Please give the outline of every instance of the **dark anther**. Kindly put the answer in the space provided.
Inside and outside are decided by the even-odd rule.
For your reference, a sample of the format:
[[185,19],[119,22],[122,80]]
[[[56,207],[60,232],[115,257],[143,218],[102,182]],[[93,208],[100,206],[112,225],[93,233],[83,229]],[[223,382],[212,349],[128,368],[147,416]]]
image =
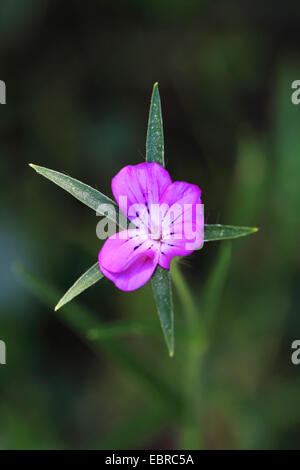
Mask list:
[[143,243],[144,242],[140,243],[140,244],[135,246],[133,249],[134,250],[135,250],[140,247]]

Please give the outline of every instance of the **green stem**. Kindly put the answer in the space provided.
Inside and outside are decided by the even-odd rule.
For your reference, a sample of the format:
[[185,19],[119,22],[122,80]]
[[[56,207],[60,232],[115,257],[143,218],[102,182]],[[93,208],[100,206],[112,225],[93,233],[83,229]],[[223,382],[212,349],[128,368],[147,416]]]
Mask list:
[[182,430],[180,438],[180,448],[185,449],[197,449],[202,448],[203,444],[199,427],[199,411],[200,382],[201,364],[203,356],[205,343],[204,338],[204,332],[200,322],[199,315],[190,292],[187,284],[182,276],[178,265],[178,261],[174,260],[171,269],[171,275],[179,296],[186,319],[187,338],[186,347],[186,357],[184,363],[183,391],[184,399],[184,408],[182,416]]

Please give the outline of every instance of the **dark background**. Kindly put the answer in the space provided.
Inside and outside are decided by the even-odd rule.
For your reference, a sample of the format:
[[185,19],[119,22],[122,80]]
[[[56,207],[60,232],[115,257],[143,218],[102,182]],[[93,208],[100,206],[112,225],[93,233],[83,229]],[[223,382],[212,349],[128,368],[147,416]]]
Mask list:
[[[0,0],[0,77],[7,85],[7,104],[0,107],[0,197],[0,338],[7,344],[7,365],[0,365],[0,449],[163,448],[298,449],[300,434],[300,368],[291,363],[291,341],[300,338],[299,299],[300,108],[291,103],[291,82],[300,78],[300,7],[298,2],[162,0],[84,1]],[[185,323],[184,310],[176,300],[176,355],[169,360],[160,332],[150,284],[133,293],[121,293],[106,278],[72,303],[90,309],[105,326],[120,321],[153,322],[155,334],[138,327],[135,331],[116,340],[148,366],[138,370],[116,350],[94,347],[66,324],[61,314],[52,311],[60,295],[96,260],[101,244],[94,233],[98,220],[93,212],[27,167],[30,162],[64,172],[89,184],[111,196],[110,180],[123,166],[144,160],[147,117],[153,82],[159,81],[164,121],[167,167],[173,178],[198,184],[202,190],[207,222],[260,226],[258,234],[232,242],[232,257],[226,270],[220,263],[231,247],[212,242],[184,261],[182,268],[202,316],[204,304],[213,323],[210,345],[197,369],[198,386],[190,392],[196,405],[192,438],[184,413],[190,394],[177,401],[172,399],[184,389],[187,344],[179,338]],[[43,284],[43,289],[32,286],[32,278]],[[167,383],[167,390],[160,384],[161,379]],[[221,276],[214,277],[220,265]]]

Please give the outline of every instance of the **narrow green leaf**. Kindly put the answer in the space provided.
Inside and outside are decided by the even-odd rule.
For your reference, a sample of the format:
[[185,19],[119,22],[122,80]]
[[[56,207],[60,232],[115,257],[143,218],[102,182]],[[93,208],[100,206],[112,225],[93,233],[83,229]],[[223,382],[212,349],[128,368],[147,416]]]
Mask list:
[[[172,414],[176,415],[181,406],[181,396],[159,374],[152,366],[135,354],[127,347],[121,344],[119,338],[129,333],[128,326],[123,330],[121,322],[108,325],[103,323],[99,316],[77,304],[67,304],[64,309],[59,310],[56,315],[77,334],[81,336],[95,351],[102,351],[114,360],[136,380],[139,384],[143,386],[146,393],[154,392],[155,396],[162,402],[164,406],[172,410]],[[37,277],[27,272],[21,267],[17,267],[17,273],[19,278],[28,289],[44,304],[48,307],[52,305],[59,293],[54,287],[42,281]]]
[[83,203],[94,210],[100,215],[104,215],[109,219],[117,223],[121,228],[126,229],[127,227],[127,219],[122,213],[115,202],[111,199],[97,190],[69,176],[53,170],[33,164],[29,164],[35,171],[70,193],[70,194]]
[[[78,334],[79,334],[87,341],[97,344],[108,339],[117,338],[117,339],[132,332],[129,327],[129,323],[127,321],[125,331],[123,329],[124,322],[116,322],[108,324],[104,324],[97,315],[78,304],[67,304],[65,308],[56,313],[57,317],[61,319],[72,329]],[[48,283],[42,281],[37,277],[26,271],[21,265],[16,268],[16,273],[18,277],[29,290],[44,304],[52,309],[56,298],[59,297],[59,291]]]
[[103,274],[101,272],[99,268],[99,264],[96,263],[84,273],[68,290],[56,305],[55,310],[56,311],[64,305],[80,294],[85,290],[94,284],[98,281],[103,278]]
[[238,238],[249,235],[258,231],[258,228],[252,227],[244,227],[225,225],[221,225],[205,225],[204,230],[204,240],[205,242],[209,241],[213,241]]
[[164,156],[164,148],[163,125],[161,107],[160,97],[158,87],[158,83],[154,83],[153,90],[151,100],[149,116],[147,133],[146,148],[146,162],[155,162],[165,167]]
[[[170,272],[158,266],[152,278],[152,285],[160,322],[168,348],[170,357],[174,355],[174,319],[172,293]],[[158,83],[154,83],[151,100],[147,132],[146,151],[146,162],[155,162],[165,167],[164,156],[164,148],[163,127],[160,98],[158,87]]]
[[168,348],[170,357],[174,356],[174,322],[173,303],[171,283],[170,271],[158,266],[157,266],[156,270],[152,278],[152,284],[156,303],[161,325]]

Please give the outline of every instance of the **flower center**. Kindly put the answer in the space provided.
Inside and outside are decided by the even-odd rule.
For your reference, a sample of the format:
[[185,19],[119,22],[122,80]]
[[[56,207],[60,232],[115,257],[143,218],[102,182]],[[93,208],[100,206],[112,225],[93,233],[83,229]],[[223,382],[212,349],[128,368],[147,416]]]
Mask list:
[[151,238],[154,240],[160,241],[162,236],[161,231],[159,228],[154,228],[153,230],[152,228],[151,234]]

